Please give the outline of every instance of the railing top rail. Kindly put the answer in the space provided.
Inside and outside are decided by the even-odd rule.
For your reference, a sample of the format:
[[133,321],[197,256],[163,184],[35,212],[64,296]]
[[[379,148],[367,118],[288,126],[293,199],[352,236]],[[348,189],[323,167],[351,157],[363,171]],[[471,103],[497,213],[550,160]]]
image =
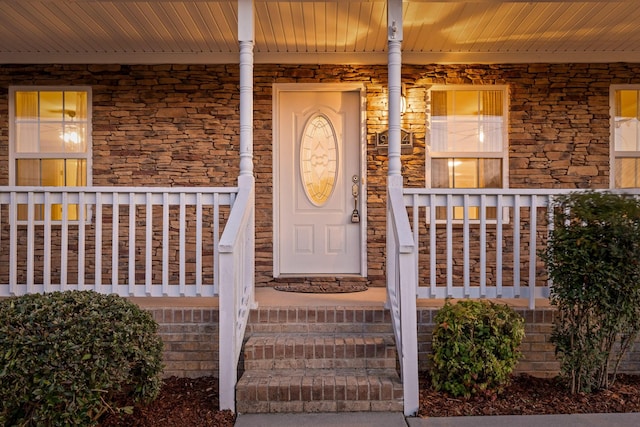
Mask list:
[[200,193],[223,193],[230,194],[237,193],[239,187],[141,187],[107,186],[62,187],[46,186],[0,186],[0,193],[9,193],[13,192],[20,193],[36,192],[61,193],[155,193],[189,193],[193,194]]
[[[171,205],[185,204],[192,205],[197,203],[231,205],[238,191],[238,187],[138,187],[0,187],[0,203],[7,204],[12,202],[21,204],[30,203],[42,204],[46,202],[48,196],[49,203],[75,203],[92,204],[98,203],[107,204],[117,203],[123,205],[131,204],[136,205],[142,204],[161,205],[167,203]],[[63,196],[67,196],[65,202]]]
[[560,195],[575,192],[599,191],[602,192],[607,191],[617,193],[622,193],[636,195],[640,195],[640,189],[531,189],[509,188],[457,188],[453,189],[439,188],[404,188],[404,194],[410,195],[414,194],[421,195],[427,195],[431,194],[440,195],[446,195],[450,194],[455,195],[475,194],[482,195],[547,195]]
[[635,195],[640,195],[640,189],[535,189],[513,188],[457,188],[453,189],[441,188],[421,188],[412,187],[403,189],[404,195],[496,195],[525,195],[523,196],[536,195],[542,196],[549,195],[560,195],[575,192],[598,191],[602,192],[606,191],[616,193],[621,193]]

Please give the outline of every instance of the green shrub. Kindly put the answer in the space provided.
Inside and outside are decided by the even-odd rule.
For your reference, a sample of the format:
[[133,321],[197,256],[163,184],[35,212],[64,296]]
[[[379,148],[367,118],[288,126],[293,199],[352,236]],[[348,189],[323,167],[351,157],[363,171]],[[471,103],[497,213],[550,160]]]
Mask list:
[[126,411],[132,408],[118,408],[116,402],[132,399],[136,401],[153,399],[158,395],[160,384],[162,342],[156,333],[157,325],[149,314],[126,300],[114,295],[103,295],[90,291],[70,291],[21,296],[0,300],[0,425],[62,426],[67,425],[94,425],[104,412],[111,409]]
[[640,203],[636,198],[606,192],[602,193],[574,193],[555,199],[553,225],[544,257],[552,283],[550,301],[558,310],[551,339],[555,345],[563,376],[570,385],[571,392],[586,392],[607,387],[615,377],[620,360],[637,336],[640,329]]
[[432,384],[436,390],[445,391],[455,396],[488,395],[498,393],[507,383],[520,355],[518,348],[524,336],[524,322],[521,316],[508,306],[477,300],[464,300],[452,305],[449,300],[435,317],[435,327],[432,340],[431,371]]

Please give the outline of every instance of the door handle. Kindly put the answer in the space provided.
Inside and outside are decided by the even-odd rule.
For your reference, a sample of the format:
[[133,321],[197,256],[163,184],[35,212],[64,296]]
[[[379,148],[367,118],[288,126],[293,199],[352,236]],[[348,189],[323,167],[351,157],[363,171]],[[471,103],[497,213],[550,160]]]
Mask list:
[[351,215],[351,223],[360,223],[360,217],[358,209],[359,187],[359,178],[357,175],[353,175],[352,180],[353,184],[352,185],[352,195],[354,199],[354,208]]

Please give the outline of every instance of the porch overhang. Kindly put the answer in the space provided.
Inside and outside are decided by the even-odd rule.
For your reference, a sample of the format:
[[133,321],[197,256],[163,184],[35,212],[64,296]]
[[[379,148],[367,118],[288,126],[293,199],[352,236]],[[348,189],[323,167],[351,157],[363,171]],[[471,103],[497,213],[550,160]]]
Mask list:
[[[18,1],[0,1],[0,64],[51,63],[78,64],[215,64],[239,62],[238,30],[239,0],[174,0],[170,1],[112,0],[75,1],[59,0],[23,0]],[[402,4],[404,38],[403,61],[409,64],[456,63],[605,62],[640,62],[640,9],[634,0],[608,1],[548,1],[544,2],[487,0],[477,2],[405,0]],[[301,0],[258,0],[254,2],[255,26],[255,64],[386,64],[387,0],[335,0],[323,1]]]

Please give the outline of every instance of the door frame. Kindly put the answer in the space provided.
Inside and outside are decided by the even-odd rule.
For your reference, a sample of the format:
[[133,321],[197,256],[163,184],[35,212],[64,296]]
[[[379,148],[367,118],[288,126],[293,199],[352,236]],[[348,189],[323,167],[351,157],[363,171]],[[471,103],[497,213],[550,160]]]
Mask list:
[[[280,202],[279,192],[280,187],[279,170],[280,146],[279,142],[280,130],[278,125],[279,121],[279,99],[282,92],[292,91],[296,92],[303,91],[359,92],[360,139],[359,143],[360,161],[360,189],[361,199],[359,208],[360,214],[360,274],[340,274],[334,275],[341,277],[350,276],[367,277],[367,166],[366,161],[367,157],[366,128],[366,89],[364,83],[274,83],[272,89],[272,121],[272,152],[273,166],[272,170],[273,190],[273,271],[274,278],[283,277],[305,277],[305,275],[293,274],[281,274],[280,269]],[[316,274],[312,276],[320,276]]]

